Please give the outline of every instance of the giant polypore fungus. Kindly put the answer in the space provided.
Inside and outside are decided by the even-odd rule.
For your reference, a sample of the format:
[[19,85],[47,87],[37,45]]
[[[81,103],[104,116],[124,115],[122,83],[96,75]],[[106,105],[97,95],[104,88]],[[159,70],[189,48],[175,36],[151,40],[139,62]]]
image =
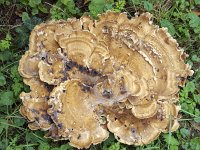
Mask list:
[[159,28],[158,26],[152,25],[151,14],[147,13],[128,19],[125,13],[108,12],[98,16],[99,20],[93,20],[88,16],[84,16],[80,19],[69,19],[66,21],[50,21],[39,25],[34,28],[31,34],[30,39],[29,49],[22,58],[19,65],[19,72],[24,78],[25,84],[29,85],[31,90],[30,93],[22,92],[20,96],[23,103],[20,110],[21,114],[29,120],[29,127],[34,130],[39,129],[48,130],[46,136],[55,140],[69,140],[71,145],[78,148],[87,148],[92,144],[97,144],[107,139],[109,135],[109,131],[113,133],[118,141],[131,145],[140,145],[147,144],[156,139],[161,132],[175,131],[179,125],[177,120],[180,107],[175,104],[178,100],[179,86],[184,86],[187,77],[192,75],[189,65],[184,63],[186,56],[182,49],[178,47],[178,43],[169,34],[166,28]]

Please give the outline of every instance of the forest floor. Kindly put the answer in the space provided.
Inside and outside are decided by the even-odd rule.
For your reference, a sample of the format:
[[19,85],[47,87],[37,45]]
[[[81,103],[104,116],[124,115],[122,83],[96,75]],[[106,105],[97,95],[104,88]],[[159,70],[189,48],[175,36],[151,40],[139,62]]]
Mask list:
[[74,17],[80,18],[85,13],[89,14],[96,19],[98,13],[99,14],[108,10],[112,10],[118,12],[127,12],[128,17],[132,17],[136,12],[140,13],[148,11],[154,15],[154,23],[162,27],[168,28],[169,33],[174,37],[189,56],[186,62],[191,65],[194,72],[194,76],[188,78],[186,85],[180,92],[181,118],[179,121],[181,125],[179,129],[171,134],[167,133],[162,135],[156,140],[145,146],[127,146],[116,141],[112,134],[104,143],[89,148],[92,150],[133,150],[131,149],[142,150],[158,149],[167,150],[165,149],[176,150],[180,149],[187,150],[200,150],[200,64],[200,0],[147,0],[120,0],[116,1],[112,0],[59,0],[55,1],[51,0],[0,0],[0,150],[32,150],[36,149],[41,150],[67,150],[74,149],[65,141],[53,142],[49,139],[44,138],[44,132],[30,130],[27,126],[27,122],[19,113],[19,109],[21,102],[18,95],[23,91],[28,91],[29,87],[24,84],[21,77],[18,72],[18,64],[21,57],[28,48],[29,36],[32,29],[38,24],[47,20],[54,19],[56,20]]

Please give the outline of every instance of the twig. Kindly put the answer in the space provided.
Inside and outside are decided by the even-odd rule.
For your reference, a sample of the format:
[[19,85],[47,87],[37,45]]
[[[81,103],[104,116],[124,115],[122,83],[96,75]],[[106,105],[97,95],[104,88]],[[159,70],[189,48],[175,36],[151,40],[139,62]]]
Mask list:
[[59,7],[58,7],[55,5],[53,5],[47,2],[43,2],[46,3],[46,4],[51,6],[57,8],[63,12],[65,11]]
[[23,24],[19,24],[17,25],[0,25],[0,27],[7,27],[7,26],[12,28],[9,29],[13,29],[22,25]]

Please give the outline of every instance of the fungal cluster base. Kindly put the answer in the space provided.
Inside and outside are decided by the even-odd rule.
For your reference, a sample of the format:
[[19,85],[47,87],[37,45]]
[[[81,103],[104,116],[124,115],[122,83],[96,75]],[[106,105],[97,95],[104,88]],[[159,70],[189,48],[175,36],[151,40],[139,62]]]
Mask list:
[[159,136],[161,132],[175,131],[179,127],[178,118],[178,112],[181,108],[177,104],[179,99],[178,94],[180,86],[184,86],[187,77],[192,75],[192,70],[190,70],[190,66],[184,63],[187,56],[179,46],[175,39],[171,37],[165,28],[161,28],[152,24],[151,13],[145,13],[128,20],[126,13],[107,12],[98,16],[98,20],[94,20],[88,16],[84,16],[79,19],[71,18],[67,20],[53,21],[46,22],[36,26],[31,33],[30,38],[29,49],[22,57],[19,64],[19,72],[24,79],[24,83],[30,86],[30,93],[23,92],[20,94],[23,104],[20,109],[20,113],[29,121],[29,128],[33,130],[43,130],[47,132],[45,136],[54,140],[68,140],[72,146],[79,148],[87,148],[92,144],[98,144],[107,139],[110,131],[119,142],[130,145],[142,145],[147,144],[154,140]]

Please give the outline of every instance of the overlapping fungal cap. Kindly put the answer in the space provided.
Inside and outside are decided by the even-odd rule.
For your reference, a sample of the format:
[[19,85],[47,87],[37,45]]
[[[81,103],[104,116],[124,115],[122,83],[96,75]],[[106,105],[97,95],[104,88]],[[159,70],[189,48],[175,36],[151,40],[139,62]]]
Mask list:
[[48,111],[59,130],[58,129],[58,134],[59,136],[69,138],[70,141],[72,146],[79,148],[85,147],[89,147],[92,144],[96,144],[108,138],[108,131],[102,126],[98,120],[98,116],[93,111],[93,103],[94,99],[92,94],[90,92],[86,92],[84,89],[85,87],[84,83],[83,83],[79,80],[71,79],[73,80],[64,81],[66,82],[62,83],[51,92],[50,96],[49,105],[53,105],[52,106]]
[[[161,102],[157,105],[159,105],[159,109],[155,115],[146,119],[141,119],[133,115],[131,110],[130,109],[120,108],[116,105],[113,105],[113,108],[109,107],[105,108],[106,113],[107,111],[108,117],[107,115],[108,122],[107,126],[110,131],[114,133],[116,139],[123,143],[130,145],[139,145],[148,144],[150,140],[151,141],[154,140],[158,137],[161,132],[165,132],[169,130],[169,127],[171,123],[173,125],[170,130],[173,131],[177,129],[178,128],[176,120],[177,118],[177,112],[179,111],[179,107],[174,105],[167,102]],[[173,117],[173,120],[171,120],[171,117]]]
[[109,131],[113,133],[118,141],[131,145],[140,145],[147,144],[156,139],[161,132],[175,131],[179,126],[177,119],[180,106],[175,105],[178,99],[179,86],[184,86],[187,77],[192,75],[189,65],[185,64],[184,62],[187,55],[178,47],[178,43],[169,34],[165,28],[160,28],[152,24],[150,13],[145,13],[128,20],[125,13],[108,12],[100,15],[98,20],[94,20],[88,16],[84,16],[79,19],[72,18],[65,21],[52,21],[40,24],[33,29],[30,38],[29,50],[22,57],[19,64],[19,72],[24,78],[25,84],[29,85],[31,90],[29,93],[22,92],[20,96],[22,100],[23,104],[20,109],[21,114],[29,120],[29,127],[33,130],[41,129],[49,131],[45,136],[57,140],[69,140],[71,145],[78,148],[87,148],[91,145],[100,143],[108,138]]
[[24,83],[30,86],[31,92],[27,93],[23,92],[20,94],[20,98],[22,99],[23,105],[20,109],[20,113],[30,121],[29,126],[30,129],[35,130],[40,129],[47,130],[51,127],[52,121],[51,117],[47,114],[47,111],[49,107],[47,100],[49,96],[49,92],[47,88],[45,86],[39,79],[33,78],[31,79],[24,79]]

